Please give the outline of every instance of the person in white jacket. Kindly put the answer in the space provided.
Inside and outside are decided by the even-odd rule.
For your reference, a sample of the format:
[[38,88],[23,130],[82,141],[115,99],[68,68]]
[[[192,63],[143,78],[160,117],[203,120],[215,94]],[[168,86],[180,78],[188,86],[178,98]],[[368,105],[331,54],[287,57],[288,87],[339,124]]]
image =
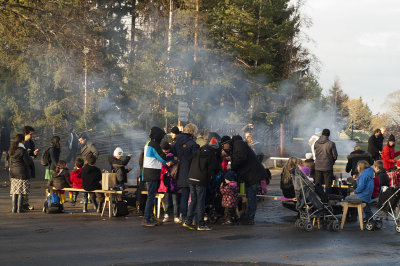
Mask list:
[[320,128],[315,128],[315,132],[313,136],[312,135],[308,142],[308,143],[311,148],[312,153],[314,161],[316,160],[315,156],[314,145],[316,141],[320,138],[322,131]]

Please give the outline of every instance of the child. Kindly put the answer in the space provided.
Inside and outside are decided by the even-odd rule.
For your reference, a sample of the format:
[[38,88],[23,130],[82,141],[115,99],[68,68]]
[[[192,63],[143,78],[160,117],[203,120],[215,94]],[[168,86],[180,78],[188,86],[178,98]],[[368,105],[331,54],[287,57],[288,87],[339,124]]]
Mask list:
[[235,212],[238,204],[239,196],[238,198],[239,189],[238,184],[236,180],[236,176],[235,172],[231,171],[230,171],[225,174],[224,179],[225,177],[225,182],[221,184],[221,188],[220,189],[222,196],[222,205],[225,209],[224,213],[225,219],[224,225],[232,225],[236,219],[234,218],[236,217]]
[[129,155],[125,157],[126,158],[122,160],[123,154],[123,150],[119,147],[117,147],[114,151],[113,155],[115,156],[109,158],[109,162],[111,166],[111,170],[116,173],[117,177],[117,183],[116,188],[120,189],[118,190],[122,190],[124,189],[124,185],[127,181],[127,173],[131,171],[132,170],[131,168],[127,169],[125,169],[125,167],[129,162],[132,156],[133,155]]
[[[72,184],[72,187],[75,188],[82,189],[82,183],[81,170],[84,164],[84,162],[82,158],[77,158],[75,161],[75,171],[71,172],[70,176],[70,180]],[[76,202],[79,192],[77,191],[73,191],[73,194],[72,205],[75,206]],[[87,202],[84,206],[83,212],[87,212]],[[84,200],[85,203],[85,197],[87,200],[87,193],[86,193],[83,194]]]
[[[54,187],[58,190],[68,187],[72,187],[71,186],[70,176],[66,161],[62,160],[60,160],[57,164],[57,166],[54,173],[53,174],[53,183]],[[61,191],[61,200],[63,204],[65,201],[65,196],[64,191]]]
[[388,175],[387,175],[386,171],[383,167],[383,162],[379,160],[373,164],[373,169],[375,173],[374,182],[374,189],[372,195],[372,199],[373,199],[379,196],[381,189],[385,190],[386,188],[390,186],[390,180]]
[[95,193],[89,191],[97,190],[102,188],[100,183],[102,179],[102,173],[99,168],[95,166],[97,158],[93,155],[89,155],[86,159],[87,164],[85,164],[81,171],[82,183],[82,188],[89,192],[90,196],[94,203],[98,213],[102,212],[101,211],[102,204],[104,200],[104,193]]

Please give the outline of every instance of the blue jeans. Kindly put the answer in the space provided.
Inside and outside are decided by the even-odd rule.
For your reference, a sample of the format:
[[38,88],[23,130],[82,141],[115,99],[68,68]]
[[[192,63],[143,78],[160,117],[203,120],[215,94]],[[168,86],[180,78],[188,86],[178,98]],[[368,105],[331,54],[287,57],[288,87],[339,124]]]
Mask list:
[[344,199],[347,201],[360,201],[366,203],[366,205],[363,210],[364,211],[365,219],[368,219],[373,216],[373,214],[371,210],[370,205],[371,204],[367,203],[358,197],[358,195],[354,194],[348,196]]
[[149,181],[151,182],[146,182],[148,192],[147,199],[145,207],[144,215],[144,219],[148,221],[151,220],[151,219],[153,212],[155,198],[158,186],[158,181]]
[[256,184],[250,186],[246,186],[246,191],[247,205],[246,212],[248,219],[253,220],[254,220],[257,207],[257,189],[258,185]]
[[178,217],[178,210],[177,195],[176,193],[168,192],[164,194],[165,202],[165,213],[168,214],[169,214],[171,205],[171,197],[172,199],[172,203],[174,219]]
[[195,213],[196,206],[197,204],[197,212],[198,224],[200,225],[204,225],[205,200],[206,194],[206,188],[205,186],[197,185],[190,184],[190,188],[191,202],[189,206],[189,210],[188,210],[186,222],[190,224],[193,222],[193,218]]
[[183,222],[186,218],[188,210],[188,203],[190,190],[189,187],[183,187],[182,189],[181,187],[181,191],[180,208],[180,212],[182,216],[182,220]]

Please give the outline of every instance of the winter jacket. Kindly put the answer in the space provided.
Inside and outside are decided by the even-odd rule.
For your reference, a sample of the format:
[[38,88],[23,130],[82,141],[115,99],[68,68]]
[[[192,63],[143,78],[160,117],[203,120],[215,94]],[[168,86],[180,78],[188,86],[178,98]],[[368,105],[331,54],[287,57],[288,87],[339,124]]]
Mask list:
[[287,182],[284,181],[284,177],[285,169],[283,169],[281,175],[280,187],[285,198],[293,198],[295,197],[295,193],[292,176],[290,174],[290,177]]
[[383,142],[384,138],[382,134],[381,134],[377,137],[374,135],[370,136],[370,137],[368,140],[368,152],[374,160],[379,160],[381,156],[380,155],[380,151],[382,151],[383,146]]
[[49,169],[54,171],[56,168],[59,161],[60,155],[60,149],[53,146],[49,149],[50,160]]
[[25,141],[24,145],[27,151],[28,151],[29,148],[29,150],[28,155],[32,157],[32,158],[36,158],[38,156],[34,154],[35,148],[35,144],[33,140],[27,140],[29,141]]
[[111,167],[111,171],[116,173],[117,177],[117,179],[119,182],[126,183],[127,181],[127,177],[128,169],[125,168],[125,167],[129,162],[131,158],[130,156],[127,156],[123,159],[117,159],[116,157],[112,156],[110,157],[109,158],[109,162]]
[[304,166],[308,167],[310,170],[310,177],[315,179],[315,164],[313,159],[306,159],[304,162]]
[[76,151],[78,147],[79,142],[78,141],[78,137],[76,133],[72,133],[72,131],[69,135],[67,143],[68,149],[72,151]]
[[10,147],[10,131],[7,127],[3,127],[1,128],[0,145],[1,151],[8,151]]
[[179,166],[178,174],[177,183],[180,188],[185,187],[189,187],[188,178],[190,163],[194,154],[200,147],[193,139],[191,135],[184,133],[180,133],[177,138],[173,149],[173,153],[176,157],[180,157],[183,148],[183,153],[180,159]]
[[362,171],[357,180],[357,187],[354,192],[357,196],[365,202],[370,203],[371,201],[371,197],[373,192],[374,186],[374,182],[373,178],[374,176],[374,172],[372,168],[367,168]]
[[62,169],[61,168],[59,173],[54,172],[53,175],[53,186],[58,190],[65,188],[71,187],[72,185],[71,181],[70,180],[70,175],[67,167]]
[[393,170],[394,166],[397,161],[395,158],[396,157],[400,155],[400,151],[396,152],[395,153],[394,147],[391,147],[387,145],[385,145],[382,151],[382,155],[383,167],[387,170]]
[[314,147],[316,159],[315,162],[315,170],[320,171],[333,171],[333,166],[338,156],[336,148],[335,143],[329,140],[329,137],[323,135],[315,142]]
[[383,169],[381,170],[374,175],[379,178],[380,182],[380,186],[385,186],[390,187],[390,180],[388,175],[385,169]]
[[86,142],[81,148],[81,155],[85,162],[89,155],[93,155],[97,158],[99,155],[99,153],[97,149],[94,144],[90,141],[86,141]]
[[156,181],[160,181],[160,176],[162,164],[172,160],[174,158],[167,157],[161,149],[160,143],[165,134],[163,130],[157,127],[152,127],[150,134],[150,141],[146,144],[144,148],[143,171],[143,181],[147,182]]
[[77,188],[82,189],[82,179],[81,174],[82,168],[78,168],[77,170],[71,172],[70,175],[70,179],[73,188]]
[[81,171],[82,183],[82,188],[86,190],[87,191],[91,191],[95,190],[100,189],[102,188],[100,183],[102,179],[102,174],[101,170],[97,167],[96,166],[84,165],[84,166]]
[[238,204],[239,199],[238,192],[239,194],[239,190],[238,183],[234,181],[228,184],[222,185],[220,189],[222,196],[222,207],[229,208],[236,208]]
[[32,158],[30,158],[25,148],[24,148],[20,146],[16,150],[14,154],[9,157],[10,177],[13,178],[26,180],[30,179],[30,171],[29,169],[33,163]]
[[188,183],[196,185],[204,186],[208,185],[212,177],[216,176],[219,170],[221,170],[221,165],[217,155],[218,150],[214,148],[209,145],[205,145],[195,152],[191,161],[190,168],[188,175]]
[[356,150],[356,151],[351,152],[349,156],[347,157],[348,161],[346,167],[346,172],[350,172],[351,170],[351,174],[352,176],[358,174],[357,168],[358,162],[364,160],[368,162],[371,166],[373,163],[373,161],[369,153],[367,153],[364,151],[360,150]]
[[374,199],[379,196],[379,195],[381,188],[379,177],[376,176],[372,179],[374,180],[374,184],[373,191],[371,197],[373,199]]
[[250,186],[259,183],[261,179],[266,178],[268,183],[270,179],[266,170],[259,160],[257,159],[256,155],[252,149],[242,140],[235,140],[233,143],[231,159],[231,164],[232,170],[236,172],[239,178],[243,180],[246,184],[246,186]]

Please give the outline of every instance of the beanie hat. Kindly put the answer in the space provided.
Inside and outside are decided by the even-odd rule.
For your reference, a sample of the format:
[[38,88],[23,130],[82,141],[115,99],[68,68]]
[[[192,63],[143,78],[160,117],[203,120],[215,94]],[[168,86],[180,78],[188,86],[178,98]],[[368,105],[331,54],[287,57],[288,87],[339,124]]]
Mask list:
[[169,145],[168,141],[164,140],[162,140],[160,145],[162,150],[170,150],[170,143]]
[[178,127],[176,126],[175,126],[171,129],[171,133],[177,134],[177,135],[181,133]]
[[306,153],[305,155],[306,159],[312,159],[313,156],[312,153]]
[[324,136],[325,136],[329,137],[330,135],[330,130],[328,129],[323,129],[322,134]]
[[123,156],[123,152],[122,148],[118,147],[114,150],[114,151],[113,155],[116,156]]
[[233,171],[229,171],[224,175],[224,179],[231,181],[236,181],[236,173]]
[[221,144],[225,144],[229,142],[231,142],[231,138],[228,136],[223,136],[221,139]]
[[217,149],[219,148],[218,140],[214,137],[212,138],[211,139],[209,144],[212,148]]
[[391,133],[388,139],[388,141],[392,141],[395,142],[395,136],[392,134]]

